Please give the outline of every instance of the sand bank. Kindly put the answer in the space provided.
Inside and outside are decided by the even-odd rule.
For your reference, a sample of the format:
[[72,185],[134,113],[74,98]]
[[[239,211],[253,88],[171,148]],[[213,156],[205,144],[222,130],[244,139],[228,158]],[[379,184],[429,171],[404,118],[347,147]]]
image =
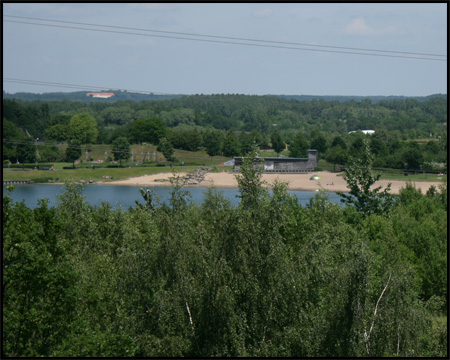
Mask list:
[[[345,192],[349,191],[346,181],[343,179],[342,174],[322,171],[308,174],[263,174],[262,179],[267,182],[268,186],[272,185],[276,179],[283,182],[287,182],[290,190],[314,191],[322,189],[333,192]],[[123,180],[119,180],[104,182],[104,184],[150,187],[159,186],[170,186],[169,178],[173,176],[171,173],[163,173],[159,174],[139,176]],[[238,186],[236,178],[236,174],[227,172],[219,173],[208,173],[200,184],[196,185],[184,185],[187,187],[205,187],[228,188],[237,188]],[[408,179],[403,181],[393,180],[380,180],[375,183],[373,187],[382,186],[382,190],[391,182],[391,194],[398,194],[400,189],[406,186]],[[414,182],[416,188],[420,188],[424,194],[433,185],[437,188],[442,182]],[[310,177],[314,174],[320,175],[321,180],[310,180]],[[178,173],[177,176],[183,177],[187,173]]]

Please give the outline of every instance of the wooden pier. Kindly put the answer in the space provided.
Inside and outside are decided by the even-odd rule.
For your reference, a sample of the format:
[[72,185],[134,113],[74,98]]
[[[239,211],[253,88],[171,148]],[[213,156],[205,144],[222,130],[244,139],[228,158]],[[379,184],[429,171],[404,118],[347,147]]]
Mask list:
[[23,185],[30,184],[33,182],[30,180],[3,180],[3,186],[12,185]]

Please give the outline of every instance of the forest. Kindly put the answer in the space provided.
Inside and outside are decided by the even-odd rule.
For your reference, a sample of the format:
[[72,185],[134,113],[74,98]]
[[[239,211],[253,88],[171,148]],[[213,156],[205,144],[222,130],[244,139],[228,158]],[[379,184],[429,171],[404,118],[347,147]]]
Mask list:
[[[45,162],[65,161],[67,156],[54,145],[61,143],[70,143],[75,140],[81,144],[111,144],[119,138],[124,138],[131,144],[142,144],[163,145],[170,160],[170,148],[194,151],[205,149],[212,156],[220,154],[229,157],[247,154],[254,145],[271,147],[279,154],[288,146],[287,156],[304,157],[309,147],[319,150],[319,156],[332,164],[345,165],[350,155],[361,151],[364,135],[357,130],[374,130],[375,134],[370,136],[370,147],[375,156],[374,167],[404,169],[419,171],[447,171],[447,96],[434,96],[423,99],[379,99],[373,103],[370,98],[344,101],[319,99],[299,100],[277,96],[256,96],[232,94],[183,96],[167,99],[134,101],[130,100],[92,99],[88,102],[64,100],[54,101],[10,99],[3,98],[3,161],[33,163],[36,159],[36,139],[40,139],[39,160]],[[93,136],[80,136],[88,132]]]
[[[420,101],[425,101],[435,97],[441,97],[446,99],[446,94],[432,94],[434,95],[416,97],[396,96],[340,96],[336,95],[332,96],[302,95],[273,95],[281,98],[290,100],[291,99],[299,101],[323,100],[327,102],[334,101],[345,102],[351,100],[359,102],[368,99],[374,103],[384,100],[403,100],[410,99]],[[14,99],[30,101],[35,100],[47,101],[56,100],[65,100],[87,102],[96,102],[98,99],[86,95],[86,91],[66,92],[56,92],[36,93],[24,92],[8,93],[3,90],[3,99]],[[106,102],[113,102],[125,100],[139,101],[148,100],[165,100],[179,98],[185,95],[177,94],[157,94],[149,92],[136,92],[123,90],[105,89],[95,91],[101,92],[114,93],[114,96],[110,98],[105,98],[99,101]]]
[[172,177],[170,204],[160,204],[151,189],[140,188],[145,204],[113,210],[107,203],[94,207],[84,202],[81,185],[67,183],[56,207],[49,207],[46,199],[42,199],[34,210],[10,199],[11,186],[3,197],[3,355],[10,357],[291,357],[447,357],[447,186],[433,187],[424,194],[410,183],[396,196],[363,187],[376,179],[371,174],[372,156],[368,142],[364,140],[362,156],[350,158],[346,177],[352,186],[353,200],[344,197],[347,207],[329,202],[325,192],[320,192],[303,208],[286,190],[286,183],[275,183],[271,193],[264,187],[255,151],[245,158],[239,178],[240,205],[233,207],[218,189],[207,189],[203,204],[193,204],[178,177]]

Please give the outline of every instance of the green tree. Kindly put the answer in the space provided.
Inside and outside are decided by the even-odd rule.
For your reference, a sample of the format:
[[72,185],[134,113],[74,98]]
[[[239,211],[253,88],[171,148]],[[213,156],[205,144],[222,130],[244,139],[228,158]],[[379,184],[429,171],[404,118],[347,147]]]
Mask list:
[[434,155],[438,154],[440,150],[439,142],[431,140],[427,142],[424,147],[425,151],[426,151]]
[[364,141],[366,141],[366,135],[365,135],[361,132],[356,132],[349,135],[351,136],[352,142],[350,146],[349,151],[353,156],[361,156],[363,155],[365,144],[364,146]]
[[127,160],[130,158],[131,154],[131,150],[130,145],[127,138],[125,137],[120,137],[116,139],[115,139],[112,144],[112,152],[114,156],[114,159],[120,161],[120,167],[121,165],[121,161],[123,160]]
[[256,146],[264,145],[268,145],[264,143],[265,141],[264,137],[262,136],[260,132],[259,132],[255,129],[253,129],[250,133]]
[[240,149],[240,153],[241,155],[245,155],[250,152],[252,151],[255,146],[254,140],[251,134],[244,131],[242,131],[239,135],[238,139],[239,141]]
[[151,117],[153,118],[135,120],[132,126],[130,135],[133,142],[137,143],[148,142],[155,145],[158,145],[160,139],[166,136],[166,126],[164,122],[160,119],[156,117]]
[[53,352],[68,335],[74,320],[77,301],[76,287],[77,277],[73,264],[69,257],[68,250],[60,240],[61,224],[59,215],[55,207],[49,208],[46,200],[39,200],[37,209],[31,210],[22,203],[12,203],[8,197],[3,198],[3,234],[2,238],[3,252],[3,284],[2,288],[3,320],[2,357],[51,357]]
[[333,140],[332,144],[331,145],[332,147],[339,146],[343,149],[345,150],[347,149],[347,145],[343,138],[340,136],[336,136]]
[[51,116],[50,123],[48,123],[52,126],[57,124],[68,125],[70,122],[71,116],[67,114],[63,113],[58,113]]
[[68,124],[55,124],[45,130],[45,135],[48,139],[52,139],[58,141],[64,141],[69,139],[70,137],[70,128]]
[[75,161],[79,159],[81,156],[81,146],[80,142],[76,140],[72,140],[67,148],[65,153],[66,161],[71,162],[73,162],[73,168],[75,168]]
[[3,154],[2,152],[3,159],[8,159],[12,161],[18,160],[17,151],[23,145],[20,143],[29,141],[29,140],[22,130],[17,127],[13,122],[7,120],[7,119],[3,118],[3,122],[2,126],[3,130]]
[[111,106],[101,111],[100,116],[103,120],[104,124],[124,125],[129,123],[133,120],[134,114],[134,110],[127,106]]
[[221,146],[221,138],[219,134],[219,133],[212,131],[207,131],[204,135],[204,146],[206,147],[206,151],[209,156],[211,156],[211,160],[212,162],[212,157],[220,154]]
[[28,162],[33,162],[37,160],[37,148],[32,139],[27,138],[27,139],[22,140],[22,143],[17,145],[17,155],[18,161],[23,163]]
[[285,149],[285,144],[278,130],[275,130],[271,135],[271,141],[272,147],[278,155],[279,154]]
[[238,183],[241,201],[241,205],[245,208],[254,208],[264,194],[266,194],[266,189],[261,186],[265,183],[262,179],[262,174],[264,170],[263,161],[257,157],[257,152],[255,149],[244,157],[240,169],[240,174],[235,176]]
[[184,145],[183,149],[190,151],[198,151],[199,147],[201,147],[203,143],[203,138],[201,134],[197,129],[193,129],[184,133]]
[[420,170],[423,162],[423,153],[420,149],[411,147],[409,147],[403,151],[401,155],[402,160],[404,161],[405,165],[406,168],[412,170]]
[[289,147],[290,157],[300,158],[301,157],[307,157],[307,153],[309,146],[308,142],[305,135],[303,131],[298,131],[295,135]]
[[128,139],[132,138],[131,137],[131,123],[129,123],[122,126],[116,126],[111,132],[109,129],[107,136],[107,143],[112,143],[116,139],[120,137],[125,137]]
[[351,157],[347,164],[344,177],[350,190],[349,195],[341,192],[337,193],[343,198],[340,200],[348,205],[354,205],[357,210],[365,216],[372,214],[376,214],[384,216],[389,216],[394,203],[393,196],[389,193],[391,184],[390,184],[380,193],[382,186],[371,189],[372,185],[381,178],[381,173],[373,177],[371,166],[373,159],[373,155],[371,154],[369,145],[367,140],[363,140],[363,147],[362,154],[360,158]]
[[387,145],[381,140],[377,137],[372,137],[370,140],[370,147],[371,151],[375,156],[380,157],[385,156],[389,154]]
[[334,170],[336,170],[336,164],[345,165],[347,161],[349,156],[347,150],[343,149],[339,146],[333,146],[328,149],[325,155],[325,159],[329,162],[334,164]]
[[323,154],[325,154],[328,148],[327,140],[324,135],[320,132],[316,132],[312,137],[311,141],[310,148],[318,150],[320,156]]
[[96,120],[93,117],[86,113],[82,113],[73,116],[70,121],[69,125],[70,129],[70,135],[72,139],[78,140],[81,144],[96,143],[97,137],[99,133]]
[[229,130],[226,134],[224,140],[223,146],[222,149],[224,156],[228,157],[237,156],[238,156],[240,152],[240,148],[238,139],[235,134],[232,130]]
[[54,140],[47,140],[44,146],[39,146],[40,161],[45,163],[52,162],[60,162],[64,161],[65,156],[63,152],[62,153]]
[[157,151],[162,152],[167,161],[175,161],[173,157],[174,149],[174,148],[170,141],[169,142],[166,138],[162,138],[157,148]]
[[180,149],[191,151],[198,151],[199,147],[201,147],[203,143],[203,139],[202,135],[197,128],[191,126],[185,125],[179,125],[178,127],[170,129],[167,135],[167,139],[175,148]]

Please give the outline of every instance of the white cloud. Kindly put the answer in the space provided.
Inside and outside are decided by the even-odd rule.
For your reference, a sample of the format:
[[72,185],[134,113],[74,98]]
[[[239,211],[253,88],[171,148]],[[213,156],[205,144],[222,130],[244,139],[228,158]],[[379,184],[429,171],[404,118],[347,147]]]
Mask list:
[[57,60],[46,55],[44,55],[43,54],[42,59],[45,64],[56,64],[60,62],[58,61]]
[[264,18],[269,16],[272,15],[273,11],[272,9],[267,8],[254,12],[254,14],[252,14],[256,17]]
[[390,25],[383,27],[385,28],[376,29],[368,25],[362,17],[358,17],[350,22],[345,28],[343,33],[354,35],[376,36],[377,35],[391,34],[399,31],[395,26]]
[[345,32],[349,34],[364,35],[373,35],[375,34],[375,30],[373,29],[365,23],[365,20],[361,17],[360,17],[353,20],[346,26],[345,31]]

